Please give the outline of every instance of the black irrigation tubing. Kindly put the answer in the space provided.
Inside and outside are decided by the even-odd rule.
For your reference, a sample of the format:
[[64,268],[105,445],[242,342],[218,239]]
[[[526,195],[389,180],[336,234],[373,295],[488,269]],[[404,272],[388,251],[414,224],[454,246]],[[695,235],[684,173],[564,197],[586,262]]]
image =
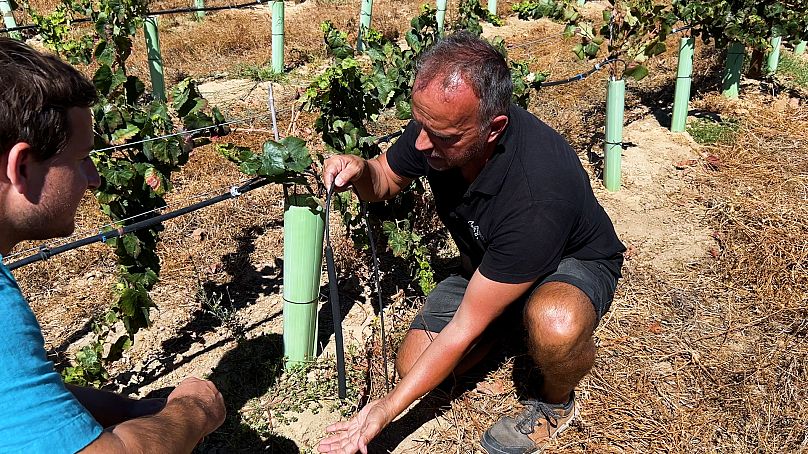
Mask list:
[[149,227],[202,208],[230,199],[237,197],[247,192],[269,184],[270,180],[260,177],[256,177],[239,186],[233,186],[228,192],[177,210],[116,229],[107,231],[50,249],[46,247],[41,247],[39,253],[14,262],[7,266],[9,270],[47,259],[58,254],[97,242],[103,242],[109,239],[117,238],[129,233]]
[[686,25],[672,30],[671,33],[672,34],[680,33],[680,32],[688,30],[693,28],[693,26],[691,25]]
[[576,82],[584,79],[590,75],[604,68],[607,65],[619,61],[617,58],[609,58],[599,63],[595,64],[593,68],[587,71],[565,79],[561,80],[546,82],[542,82],[538,85],[541,87],[547,87],[561,85]]
[[[338,383],[338,397],[344,400],[347,396],[346,373],[345,368],[344,345],[341,322],[341,312],[337,276],[329,225],[331,201],[336,187],[334,180],[327,189],[325,203],[325,229],[324,236],[326,264],[329,281],[329,297],[331,304],[335,341]],[[389,390],[389,376],[387,368],[387,353],[384,323],[384,309],[379,278],[378,259],[374,241],[372,235],[366,205],[363,201],[362,209],[371,247],[373,263],[375,284],[379,304],[381,331],[382,353],[384,364],[385,382],[386,390]],[[387,142],[403,134],[403,129],[375,139],[375,144]]]
[[[193,195],[167,205],[150,210],[113,222],[106,224],[94,229],[86,229],[64,238],[60,238],[52,242],[55,246],[49,246],[49,243],[21,250],[17,252],[3,257],[3,260],[10,260],[20,256],[29,255],[31,252],[39,250],[43,247],[47,247],[52,249],[63,244],[69,243],[72,239],[84,236],[93,231],[101,231],[116,225],[128,222],[133,220],[139,218],[163,211],[173,206],[193,200],[202,199],[212,194],[228,188],[228,186],[223,186],[206,192]],[[239,186],[250,179],[244,179],[238,183]]]
[[[232,9],[242,9],[260,6],[264,5],[264,2],[258,1],[251,2],[234,5],[196,8],[179,8],[164,10],[160,10],[146,13],[146,16],[153,16],[173,14],[199,12],[208,12]],[[25,25],[13,27],[0,28],[0,33],[5,33],[17,31],[36,29],[39,27],[35,25]],[[90,22],[91,18],[78,18],[69,22],[72,23],[83,23]]]
[[329,222],[329,217],[332,195],[334,194],[335,182],[332,181],[331,186],[326,193],[325,212],[325,250],[326,264],[329,281],[329,298],[331,302],[332,314],[332,321],[334,329],[338,383],[338,395],[340,399],[346,399],[347,393],[345,363],[341,313],[336,271],[333,249],[331,244]]
[[179,8],[149,12],[146,14],[150,16],[197,12],[207,12],[231,9],[241,9],[259,6],[263,6],[265,2],[257,1],[234,5],[206,7],[198,8]]

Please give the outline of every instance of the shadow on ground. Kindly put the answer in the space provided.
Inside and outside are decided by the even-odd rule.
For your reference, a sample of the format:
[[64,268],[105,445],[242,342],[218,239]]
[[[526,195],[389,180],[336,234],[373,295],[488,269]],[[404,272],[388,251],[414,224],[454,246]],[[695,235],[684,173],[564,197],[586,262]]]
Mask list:
[[479,364],[464,375],[450,378],[425,396],[403,416],[392,423],[369,445],[369,452],[392,452],[406,439],[425,424],[434,419],[441,416],[449,410],[453,400],[472,390],[491,373],[503,367],[506,362],[513,361],[513,377],[518,397],[522,399],[530,396],[532,390],[537,390],[541,379],[525,349],[521,336],[508,336],[505,340],[493,348],[491,353]]
[[[250,261],[250,255],[255,249],[254,241],[268,228],[272,228],[273,224],[264,227],[254,226],[243,229],[237,237],[237,247],[234,252],[224,255],[221,260],[223,270],[228,276],[227,282],[219,284],[210,281],[203,283],[198,297],[204,299],[201,306],[196,308],[185,325],[177,329],[177,334],[162,343],[149,374],[138,381],[130,383],[132,376],[142,374],[137,371],[125,371],[115,377],[115,383],[125,385],[120,391],[124,393],[134,393],[145,385],[151,384],[171,371],[190,362],[199,356],[240,338],[255,327],[282,316],[279,311],[249,325],[244,325],[236,316],[238,310],[255,304],[260,295],[280,292],[282,278],[283,260],[276,258],[273,266],[267,266],[257,271]],[[204,348],[191,354],[187,353],[194,343],[200,342],[204,343],[204,334],[219,329],[221,326],[230,331],[226,337],[212,344],[206,344]],[[180,361],[176,360],[178,353],[183,355]]]
[[[200,443],[195,452],[200,453],[297,453],[301,451],[294,441],[271,432],[269,427],[265,427],[264,412],[258,398],[266,394],[283,371],[283,353],[282,336],[278,334],[269,334],[255,338],[240,341],[237,347],[225,354],[208,378],[215,383],[223,396],[227,407],[227,418],[220,428]],[[259,423],[249,421],[247,415],[257,413]],[[251,411],[242,413],[242,409],[246,404]]]

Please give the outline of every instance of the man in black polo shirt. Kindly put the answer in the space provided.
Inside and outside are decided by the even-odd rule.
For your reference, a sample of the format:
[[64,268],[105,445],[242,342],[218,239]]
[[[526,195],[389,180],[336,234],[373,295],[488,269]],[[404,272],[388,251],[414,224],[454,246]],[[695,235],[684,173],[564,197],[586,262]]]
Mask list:
[[332,181],[342,190],[352,185],[363,200],[376,201],[392,198],[415,178],[426,175],[435,198],[438,212],[461,252],[462,272],[439,283],[412,324],[396,358],[402,380],[388,395],[367,405],[351,421],[334,424],[326,430],[336,433],[320,443],[320,452],[366,452],[368,442],[406,408],[453,373],[466,370],[485,354],[494,326],[509,323],[504,311],[522,310],[530,353],[544,379],[534,398],[525,401],[525,411],[516,418],[504,417],[484,434],[481,445],[491,453],[523,453],[541,449],[573,420],[577,413],[574,388],[593,365],[595,354],[592,332],[610,305],[620,273],[623,249],[610,220],[593,195],[588,176],[575,153],[560,135],[525,110],[511,104],[512,84],[505,58],[486,42],[464,32],[442,40],[420,58],[412,94],[413,121],[388,152],[368,161],[352,155],[333,156],[326,161],[323,179],[328,188]]

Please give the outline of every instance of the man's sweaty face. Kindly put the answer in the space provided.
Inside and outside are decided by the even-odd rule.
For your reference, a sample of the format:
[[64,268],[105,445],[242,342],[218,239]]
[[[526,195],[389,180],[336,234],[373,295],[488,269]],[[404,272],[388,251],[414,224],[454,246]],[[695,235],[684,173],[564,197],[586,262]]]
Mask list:
[[429,165],[436,170],[444,170],[465,165],[482,151],[485,141],[480,137],[479,122],[479,101],[469,86],[462,81],[449,88],[442,87],[442,77],[437,77],[424,88],[413,93],[412,98],[413,119],[422,127],[415,143],[415,148],[426,154]]

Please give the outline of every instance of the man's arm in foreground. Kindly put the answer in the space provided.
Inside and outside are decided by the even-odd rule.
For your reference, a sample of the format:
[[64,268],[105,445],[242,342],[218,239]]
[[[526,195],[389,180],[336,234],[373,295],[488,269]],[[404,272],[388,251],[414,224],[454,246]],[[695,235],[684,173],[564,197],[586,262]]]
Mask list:
[[113,426],[135,418],[152,415],[160,411],[166,405],[166,399],[162,398],[142,399],[132,399],[119,394],[97,389],[66,384],[67,388],[100,425],[105,428]]
[[381,399],[370,403],[357,415],[350,420],[329,426],[326,431],[337,433],[320,442],[319,452],[352,454],[358,451],[367,454],[367,444],[386,426],[416,400],[436,387],[449,376],[462,359],[472,348],[488,326],[514,301],[530,288],[532,282],[521,284],[504,284],[487,279],[477,271],[471,279],[460,307],[451,321],[435,338],[414,364],[411,370],[391,392]]
[[107,429],[94,441],[80,452],[86,454],[94,454],[107,453],[111,454],[160,452],[167,453],[190,453],[199,441],[221,425],[225,417],[225,408],[222,396],[211,382],[194,378],[187,378],[168,397],[164,408],[156,414],[129,420]]
[[330,189],[333,180],[338,191],[346,190],[350,183],[354,186],[361,200],[369,202],[376,202],[393,198],[404,188],[410,184],[413,180],[397,175],[390,167],[387,160],[386,152],[374,158],[367,160],[355,155],[336,155],[329,158],[324,162],[323,180],[326,188]]

